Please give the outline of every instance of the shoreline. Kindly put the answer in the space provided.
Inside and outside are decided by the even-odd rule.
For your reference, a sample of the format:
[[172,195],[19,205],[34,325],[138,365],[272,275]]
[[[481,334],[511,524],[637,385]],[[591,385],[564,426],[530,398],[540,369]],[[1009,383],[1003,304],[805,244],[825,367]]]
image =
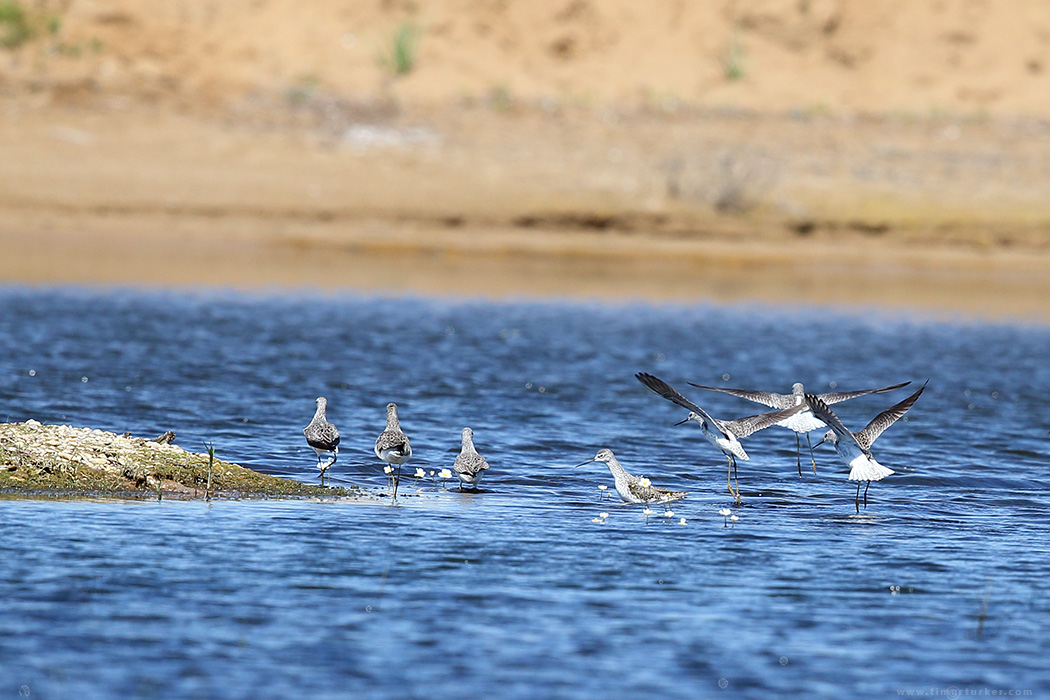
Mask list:
[[[1050,157],[1050,140],[1024,140],[1028,126],[999,122],[801,120],[785,116],[639,115],[611,124],[585,109],[553,115],[525,110],[507,114],[449,107],[422,115],[407,109],[335,135],[308,124],[267,126],[132,105],[118,110],[82,106],[11,109],[0,123],[0,204],[0,284],[348,291],[364,293],[493,299],[519,298],[782,304],[881,309],[946,318],[1050,322],[1050,172],[1038,166]],[[929,138],[950,126],[967,137],[949,142]]]
[[[339,242],[313,239],[245,241],[200,227],[200,239],[182,240],[144,236],[142,226],[118,234],[110,224],[98,232],[81,223],[87,234],[0,235],[0,244],[10,253],[0,264],[0,279],[4,285],[122,287],[182,290],[204,288],[271,292],[310,291],[491,300],[560,299],[604,302],[741,303],[879,310],[945,319],[1050,323],[1050,264],[1040,258],[1007,251],[981,253],[911,246],[899,251],[881,251],[878,242],[869,246],[808,243],[785,244],[655,240],[651,237],[530,231],[527,240],[491,231],[478,235],[490,244],[480,248],[467,231],[451,237],[444,231],[413,230],[409,239],[365,234],[353,239],[341,230]],[[62,264],[56,263],[55,249],[63,250]]]

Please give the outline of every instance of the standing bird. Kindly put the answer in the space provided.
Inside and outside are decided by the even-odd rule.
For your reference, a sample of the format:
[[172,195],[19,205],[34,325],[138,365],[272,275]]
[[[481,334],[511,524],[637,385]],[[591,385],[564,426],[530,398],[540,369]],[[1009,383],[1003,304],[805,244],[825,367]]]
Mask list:
[[412,450],[407,436],[401,429],[399,422],[396,404],[391,402],[386,405],[386,428],[378,437],[375,444],[374,451],[378,458],[390,465],[397,465],[397,472],[394,478],[393,500],[396,500],[401,467],[412,455]]
[[[783,409],[805,403],[805,391],[802,383],[793,383],[791,394],[783,394],[754,390],[713,387],[688,382],[692,386],[711,391],[725,393],[776,409]],[[799,434],[805,434],[811,457],[813,472],[817,472],[813,448],[808,433],[814,430],[828,427],[826,423],[815,416],[808,407],[790,417],[775,424],[790,429],[795,432],[798,473],[802,477]],[[874,389],[843,392],[829,392],[815,395],[827,405],[870,394],[888,392],[910,384],[910,381],[890,386]]]
[[615,489],[623,501],[631,503],[667,503],[683,499],[687,496],[687,492],[681,491],[670,491],[652,486],[646,478],[632,475],[626,471],[610,449],[604,448],[597,453],[595,457],[575,466],[579,467],[594,462],[602,462],[607,465],[614,478]]
[[805,399],[814,415],[831,427],[817,446],[826,442],[833,444],[841,461],[850,468],[849,479],[858,482],[855,506],[859,514],[860,482],[865,480],[864,504],[867,508],[867,492],[871,482],[880,480],[895,472],[874,460],[870,450],[872,443],[889,427],[906,413],[926,388],[927,381],[919,390],[897,404],[879,414],[862,430],[856,433],[850,432],[819,396],[806,395]]
[[[327,399],[319,396],[316,400],[316,410],[312,420],[304,429],[304,434],[308,443],[314,450],[317,455],[318,462],[317,466],[320,470],[322,486],[324,482],[325,472],[336,462],[340,438],[339,433],[335,425],[329,422],[326,418]],[[322,454],[330,454],[330,460],[322,464],[321,460]]]
[[473,442],[473,432],[471,428],[467,427],[462,429],[462,442],[461,451],[454,462],[453,470],[460,480],[460,491],[464,483],[473,485],[476,490],[485,470],[489,469],[488,463],[477,451]]
[[701,408],[687,399],[664,381],[648,373],[636,373],[636,378],[653,392],[672,402],[690,410],[688,417],[675,425],[680,425],[692,420],[699,424],[705,438],[725,455],[728,461],[728,486],[730,494],[734,496],[738,505],[741,501],[738,483],[735,490],[732,482],[736,474],[736,459],[750,460],[739,439],[787,419],[805,408],[805,403],[785,409],[728,421],[721,420],[714,418]]

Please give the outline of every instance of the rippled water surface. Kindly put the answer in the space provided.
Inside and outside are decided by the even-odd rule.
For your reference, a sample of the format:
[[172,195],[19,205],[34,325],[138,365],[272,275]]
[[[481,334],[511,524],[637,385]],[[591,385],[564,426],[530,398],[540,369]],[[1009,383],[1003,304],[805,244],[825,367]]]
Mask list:
[[[1050,553],[1047,480],[1050,469],[1050,330],[1041,327],[934,322],[817,311],[740,307],[438,302],[418,300],[7,289],[0,292],[0,419],[86,426],[150,437],[171,428],[188,450],[213,441],[219,456],[269,473],[316,482],[315,457],[301,436],[317,395],[325,395],[344,440],[332,483],[381,486],[385,479],[371,449],[388,401],[396,401],[416,452],[408,467],[450,467],[465,425],[493,466],[477,495],[406,480],[400,507],[333,502],[110,502],[0,499],[0,697],[521,698],[880,697],[1050,692]],[[854,513],[854,488],[827,445],[817,451],[819,474],[796,474],[793,433],[774,427],[745,441],[752,460],[739,465],[744,504],[737,508],[726,493],[724,460],[691,425],[673,427],[685,412],[649,392],[632,377],[637,370],[663,377],[720,418],[733,418],[763,410],[738,399],[690,388],[686,382],[786,390],[797,380],[818,391],[931,380],[913,410],[875,443],[875,456],[898,473],[871,486],[868,508]],[[604,465],[571,468],[605,446],[658,485],[691,492],[670,517],[599,499],[598,485],[613,483]],[[907,391],[839,404],[836,412],[856,431]],[[726,506],[740,519],[728,529],[718,510]]]

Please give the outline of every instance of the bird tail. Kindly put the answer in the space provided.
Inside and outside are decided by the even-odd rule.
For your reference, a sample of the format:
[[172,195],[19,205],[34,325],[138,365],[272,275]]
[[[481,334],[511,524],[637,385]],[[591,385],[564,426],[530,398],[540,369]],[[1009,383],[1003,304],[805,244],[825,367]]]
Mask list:
[[877,481],[895,473],[894,471],[869,458],[862,461],[858,460],[852,467],[849,476],[849,480],[862,481]]

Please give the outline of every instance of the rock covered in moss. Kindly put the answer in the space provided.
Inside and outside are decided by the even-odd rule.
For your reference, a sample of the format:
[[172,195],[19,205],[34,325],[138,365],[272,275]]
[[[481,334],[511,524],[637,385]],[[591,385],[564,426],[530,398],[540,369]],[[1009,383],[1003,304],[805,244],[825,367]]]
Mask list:
[[[193,453],[173,444],[165,444],[141,438],[125,437],[95,429],[48,425],[30,420],[23,423],[0,424],[0,490],[11,491],[107,493],[130,496],[153,494],[185,498],[204,497],[207,488],[210,456],[206,453]],[[215,459],[212,465],[212,494],[223,497],[256,496],[349,496],[364,495],[359,489],[327,488],[307,485],[296,481],[259,473],[238,465]]]

